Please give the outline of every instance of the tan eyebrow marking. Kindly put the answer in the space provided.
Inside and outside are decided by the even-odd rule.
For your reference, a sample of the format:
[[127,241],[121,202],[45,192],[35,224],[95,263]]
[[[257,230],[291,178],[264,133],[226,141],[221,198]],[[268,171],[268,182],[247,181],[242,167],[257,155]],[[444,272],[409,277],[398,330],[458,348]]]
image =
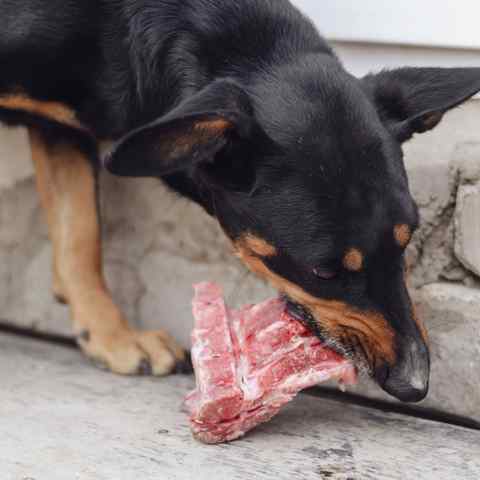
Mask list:
[[410,226],[406,224],[399,224],[394,227],[394,237],[398,245],[403,248],[407,247],[411,240],[412,236],[412,231]]
[[348,270],[354,272],[358,272],[362,270],[364,261],[364,257],[362,253],[359,249],[355,248],[350,248],[347,252],[344,257],[343,262],[344,267]]

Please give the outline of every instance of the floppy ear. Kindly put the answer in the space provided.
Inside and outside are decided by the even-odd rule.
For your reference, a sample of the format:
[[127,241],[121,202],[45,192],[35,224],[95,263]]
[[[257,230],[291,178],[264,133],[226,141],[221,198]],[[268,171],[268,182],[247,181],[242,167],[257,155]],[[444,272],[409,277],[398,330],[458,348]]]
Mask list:
[[438,125],[447,111],[460,105],[480,91],[480,68],[403,68],[395,70],[384,71],[376,75],[369,75],[362,80],[368,91],[373,98],[382,119],[387,126],[401,142],[408,140],[416,133],[423,133],[432,129]]
[[247,94],[233,82],[224,80],[214,83],[180,105],[167,115],[130,133],[118,142],[103,164],[112,173],[120,176],[141,177],[158,177],[197,167],[201,164],[213,163],[217,155],[229,145],[246,143],[254,133],[256,126]]

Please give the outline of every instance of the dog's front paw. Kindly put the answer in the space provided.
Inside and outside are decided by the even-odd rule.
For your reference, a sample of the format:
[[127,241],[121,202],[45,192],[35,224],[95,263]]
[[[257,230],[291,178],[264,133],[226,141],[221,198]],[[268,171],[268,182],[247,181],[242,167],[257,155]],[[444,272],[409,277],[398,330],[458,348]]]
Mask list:
[[98,365],[108,369],[117,374],[130,375],[148,375],[163,376],[177,371],[186,372],[188,363],[187,357],[184,351],[171,336],[161,330],[145,332],[126,328],[109,334],[103,332],[99,333],[94,331],[82,331],[78,337],[78,342],[84,353]]

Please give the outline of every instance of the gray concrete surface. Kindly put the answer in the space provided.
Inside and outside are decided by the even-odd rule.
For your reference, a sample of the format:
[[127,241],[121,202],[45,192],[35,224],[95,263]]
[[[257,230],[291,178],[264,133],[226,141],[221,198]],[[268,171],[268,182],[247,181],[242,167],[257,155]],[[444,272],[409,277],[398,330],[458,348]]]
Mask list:
[[[192,283],[202,280],[216,280],[224,286],[228,301],[234,305],[256,301],[274,294],[271,289],[247,272],[230,253],[230,247],[216,224],[197,207],[165,191],[157,180],[119,180],[103,174],[101,181],[101,199],[107,275],[115,297],[133,323],[145,328],[166,327],[188,346],[192,322],[190,307]],[[422,226],[409,253],[409,260],[412,265],[411,283],[418,288],[434,283],[452,281],[479,289],[479,279],[461,263],[455,253],[455,242],[459,234],[455,226],[459,214],[456,204],[457,195],[462,188],[477,185],[480,160],[480,130],[477,125],[480,114],[480,101],[472,101],[464,107],[449,114],[440,127],[433,132],[418,137],[406,146],[406,161],[410,176],[412,190],[421,208]],[[0,302],[2,306],[0,317],[12,323],[44,331],[69,334],[68,308],[54,304],[50,292],[50,245],[35,191],[28,151],[24,143],[24,132],[0,131],[0,198]],[[472,359],[461,353],[453,358],[459,375],[455,381],[447,376],[435,379],[428,405],[462,414],[472,411],[472,405],[480,404],[480,391],[461,373],[469,367],[461,362],[480,362],[480,354]],[[436,317],[428,321],[437,353],[435,357],[440,362],[453,348],[460,352],[467,352],[472,344],[478,345],[479,332],[473,333],[460,322],[449,336],[443,335],[444,311],[438,307]],[[469,313],[469,326],[476,322],[474,313]],[[369,395],[379,395],[378,388],[371,388]],[[475,245],[476,239],[469,238],[469,245]],[[443,372],[440,363],[433,370]],[[464,318],[461,309],[457,318]]]
[[190,434],[186,415],[181,410],[182,399],[194,383],[190,377],[173,377],[162,379],[116,377],[87,366],[76,351],[7,336],[0,336],[0,377],[2,381],[0,399],[0,479],[5,480],[131,480],[135,479],[190,480],[256,479],[261,480],[402,480],[407,479],[430,480],[477,480],[480,476],[480,432],[447,425],[301,395],[270,423],[261,427],[243,440],[224,446],[204,446],[193,440]]

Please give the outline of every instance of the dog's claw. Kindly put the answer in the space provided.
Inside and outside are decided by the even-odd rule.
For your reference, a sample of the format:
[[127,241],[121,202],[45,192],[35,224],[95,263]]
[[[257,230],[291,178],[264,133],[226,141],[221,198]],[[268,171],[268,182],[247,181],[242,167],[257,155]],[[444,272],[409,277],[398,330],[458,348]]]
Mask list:
[[140,363],[137,371],[139,375],[144,376],[149,376],[153,374],[153,372],[151,364],[149,360],[147,359],[143,359]]
[[82,330],[77,337],[77,340],[81,342],[84,342],[88,343],[90,341],[91,337],[91,335],[89,331],[87,330]]
[[[147,376],[163,376],[171,374],[174,370],[176,361],[183,362],[184,358],[184,352],[170,336],[161,330],[149,332],[138,331],[127,328],[118,332],[111,336],[105,336],[97,334],[88,334],[86,330],[80,331],[76,341],[91,360],[100,361],[115,373],[124,375]],[[187,366],[182,365],[177,368],[183,372],[189,371]]]
[[175,366],[174,373],[178,374],[182,374],[185,375],[193,373],[193,366],[190,354],[187,352],[185,355],[185,360],[179,361],[177,362]]

